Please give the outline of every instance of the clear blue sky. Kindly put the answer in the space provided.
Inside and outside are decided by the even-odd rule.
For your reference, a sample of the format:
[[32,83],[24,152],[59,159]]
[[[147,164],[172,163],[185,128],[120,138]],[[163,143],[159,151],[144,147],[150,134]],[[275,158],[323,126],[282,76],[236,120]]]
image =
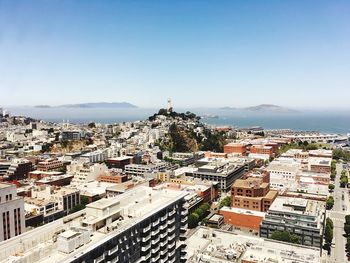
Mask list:
[[240,106],[271,103],[293,107],[334,107],[349,105],[350,91],[350,1],[206,1],[202,0],[164,1],[65,1],[61,0],[31,1],[0,0],[0,105],[10,105],[63,104],[67,103],[127,101],[142,107],[157,107],[163,105],[168,97],[173,98],[174,105],[183,107],[200,106]]

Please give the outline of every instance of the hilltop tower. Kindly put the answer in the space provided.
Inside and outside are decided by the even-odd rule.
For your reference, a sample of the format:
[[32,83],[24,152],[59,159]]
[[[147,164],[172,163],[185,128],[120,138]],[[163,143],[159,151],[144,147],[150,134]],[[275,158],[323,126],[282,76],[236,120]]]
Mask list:
[[172,103],[171,98],[168,98],[167,103],[167,111],[168,113],[172,112]]

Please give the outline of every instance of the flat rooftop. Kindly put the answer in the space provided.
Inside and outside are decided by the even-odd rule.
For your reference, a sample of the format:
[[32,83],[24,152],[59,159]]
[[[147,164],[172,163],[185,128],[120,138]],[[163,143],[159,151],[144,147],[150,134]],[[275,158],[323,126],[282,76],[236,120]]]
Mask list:
[[240,208],[232,207],[222,207],[220,210],[220,211],[236,213],[237,214],[241,214],[255,216],[264,218],[266,213],[264,212],[257,211],[244,209]]
[[300,198],[296,198],[288,197],[278,196],[274,201],[270,207],[269,210],[274,211],[284,212],[296,214],[313,216],[317,217],[320,215],[320,211],[324,211],[325,205],[325,203],[323,202],[312,200]]
[[0,184],[0,189],[2,189],[14,186],[13,184],[1,183]]
[[206,227],[199,227],[187,241],[188,263],[207,262],[217,262],[224,263],[241,262],[242,259],[253,262],[296,263],[317,263],[321,262],[319,249],[297,245],[291,245],[286,243],[278,242],[256,237],[218,230],[211,229]]
[[[69,254],[57,251],[57,242],[54,242],[52,238],[55,234],[63,232],[75,227],[84,229],[82,223],[87,215],[88,208],[67,216],[45,225],[24,233],[5,242],[0,242],[0,262],[12,263],[19,262],[31,262],[34,257],[36,262],[46,263],[61,262],[69,262],[75,256],[88,251],[92,248],[104,243],[108,239],[113,237],[129,228],[170,204],[186,196],[186,193],[181,191],[163,190],[155,190],[149,187],[140,186],[125,193],[109,199],[102,199],[89,205],[92,208],[99,205],[105,206],[115,204],[122,216],[121,220],[117,220],[115,225],[109,225],[92,232],[91,241],[75,250],[75,251]],[[92,220],[98,220],[98,215]],[[89,217],[93,216],[90,213]],[[22,246],[17,245],[22,243]]]

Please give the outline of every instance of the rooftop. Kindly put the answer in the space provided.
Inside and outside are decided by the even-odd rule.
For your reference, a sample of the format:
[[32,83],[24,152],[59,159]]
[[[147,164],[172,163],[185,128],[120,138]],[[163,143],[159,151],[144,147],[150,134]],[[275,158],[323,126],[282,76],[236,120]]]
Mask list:
[[324,210],[325,203],[319,201],[309,200],[301,198],[294,198],[288,197],[278,196],[274,201],[268,210],[277,211],[291,213],[296,214],[313,216],[318,217],[320,213],[320,212]]
[[[31,263],[35,257],[35,262],[45,262],[49,263],[56,262],[68,262],[80,253],[84,253],[122,232],[170,204],[186,196],[186,193],[180,191],[164,190],[155,190],[151,188],[141,186],[129,191],[114,198],[106,199],[102,199],[87,206],[87,208],[78,212],[57,220],[53,222],[24,233],[5,242],[0,243],[0,262],[18,262],[19,259]],[[66,236],[70,236],[71,232],[65,233],[73,228],[89,229],[92,233],[90,242],[81,246],[73,252],[69,254],[64,253],[57,250],[57,243],[52,237],[59,232]],[[107,226],[105,225],[96,230],[90,228],[85,224],[99,222],[99,225],[106,217],[116,215],[120,215],[119,219]],[[114,209],[107,209],[112,205]],[[103,213],[97,212],[104,209]],[[83,218],[88,218],[89,223]],[[22,246],[17,245],[22,243]]]
[[266,240],[262,238],[235,234],[231,232],[216,230],[204,227],[199,227],[187,241],[188,263],[203,262],[219,262],[224,263],[241,262],[242,259],[258,262],[275,262],[292,263],[296,262],[301,263],[320,263],[320,252],[318,249],[296,245],[292,245],[285,243]]

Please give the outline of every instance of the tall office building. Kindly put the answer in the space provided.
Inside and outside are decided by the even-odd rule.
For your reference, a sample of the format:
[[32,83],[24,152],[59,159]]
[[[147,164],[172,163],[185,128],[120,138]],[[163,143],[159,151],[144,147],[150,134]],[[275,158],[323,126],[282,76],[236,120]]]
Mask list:
[[107,199],[102,199],[90,204],[83,210],[27,232],[16,239],[0,244],[0,261],[10,258],[12,262],[45,262],[49,263],[58,262],[74,263],[91,262],[99,263],[103,262],[118,263],[125,262],[136,263],[157,262],[164,263],[185,262],[185,246],[188,209],[185,200],[186,193],[181,191],[163,190],[155,190],[151,188],[140,186],[116,197]]
[[0,183],[0,241],[3,241],[19,235],[25,231],[24,203],[23,198],[17,196],[16,188],[15,185],[10,184]]

